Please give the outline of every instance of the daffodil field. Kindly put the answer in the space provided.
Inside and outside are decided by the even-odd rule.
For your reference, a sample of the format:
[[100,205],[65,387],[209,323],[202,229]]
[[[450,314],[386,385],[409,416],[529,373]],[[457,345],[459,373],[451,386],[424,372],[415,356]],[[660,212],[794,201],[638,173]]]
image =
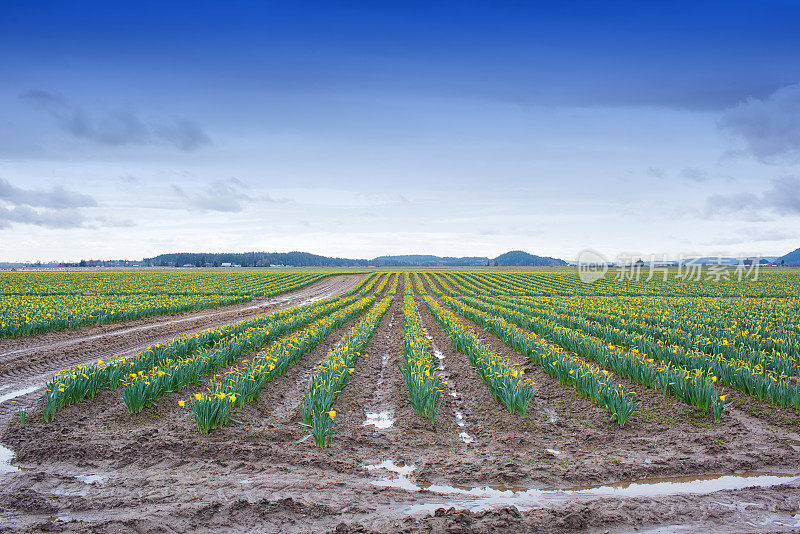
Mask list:
[[[212,357],[242,344],[252,337],[266,340],[310,321],[317,317],[331,312],[355,300],[354,295],[346,298],[331,298],[288,310],[284,310],[257,318],[199,332],[195,335],[176,338],[168,343],[154,345],[139,353],[107,362],[101,360],[94,364],[77,366],[57,373],[47,385],[46,392],[42,399],[43,414],[47,420],[54,418],[57,410],[85,399],[93,399],[100,389],[115,389],[122,381],[127,387],[126,405],[136,413],[154,399],[153,394],[161,388],[167,379],[174,378],[163,369],[176,370],[178,376],[187,376],[191,369],[199,370],[202,362],[209,362]],[[158,380],[153,383],[149,378],[154,372]],[[140,394],[133,394],[136,389]]]
[[329,275],[333,271],[288,271],[272,272],[263,270],[212,271],[178,271],[174,270],[87,272],[0,272],[0,338],[34,335],[44,332],[214,307],[250,301],[253,297],[273,296],[293,291]]
[[667,269],[665,281],[662,273],[654,273],[652,279],[646,269],[638,279],[627,279],[612,272],[592,283],[581,282],[576,269],[538,269],[534,271],[506,271],[502,270],[438,272],[434,273],[435,279],[458,288],[457,294],[484,294],[520,296],[606,296],[610,297],[627,296],[651,296],[705,298],[796,298],[800,293],[800,277],[796,269],[761,270],[756,280],[742,272],[742,281],[736,271],[732,270],[719,280],[705,275],[699,279],[686,273],[681,273],[676,269]]
[[[319,447],[331,446],[344,408],[337,401],[358,374],[377,330],[389,328],[383,320],[390,308],[402,322],[402,335],[394,331],[391,372],[397,373],[411,417],[423,417],[437,433],[440,408],[447,401],[445,375],[434,353],[432,331],[450,341],[452,353],[469,365],[477,387],[518,420],[527,420],[538,392],[530,374],[575,391],[602,409],[606,423],[621,427],[639,419],[645,394],[689,408],[710,424],[724,422],[733,393],[800,413],[800,270],[771,271],[758,281],[694,281],[694,285],[669,273],[666,280],[641,281],[603,279],[595,283],[581,283],[570,270],[374,272],[366,275],[344,294],[182,336],[135,353],[60,371],[48,382],[40,403],[45,421],[52,421],[64,407],[93,399],[101,392],[114,390],[125,410],[134,415],[163,403],[178,404],[203,435],[239,421],[272,385],[302,360],[305,375],[298,385],[296,416]],[[56,273],[40,273],[20,285],[11,284],[8,272],[0,281],[1,299],[35,299],[50,306],[84,297],[73,292],[113,288],[101,297],[113,308],[115,299],[143,299],[146,315],[155,299],[199,306],[291,291],[330,274],[319,272],[294,273],[287,271],[275,275],[155,272],[149,282],[142,273],[92,273],[82,284]],[[15,313],[32,318],[40,312],[17,309]]]
[[217,344],[214,348],[200,351],[186,358],[172,361],[164,365],[151,368],[146,372],[131,373],[125,383],[123,394],[124,401],[131,413],[138,413],[145,407],[154,403],[161,395],[182,390],[209,373],[234,362],[240,357],[260,348],[277,338],[307,325],[321,317],[326,316],[348,302],[349,299],[340,299],[336,302],[313,306],[306,310],[299,310],[282,320],[267,320],[264,324],[251,327],[237,334],[231,335],[222,343]]
[[[610,285],[583,284],[580,294],[594,288],[599,296],[564,295],[570,275],[566,270],[558,275],[519,273],[474,273],[466,272],[425,274],[429,286],[439,288],[445,301],[460,311],[479,312],[501,318],[534,334],[538,338],[564,351],[595,362],[601,367],[641,385],[658,388],[666,395],[673,395],[704,412],[711,410],[718,421],[726,407],[724,386],[781,406],[800,409],[800,390],[798,386],[798,351],[800,347],[800,299],[795,292],[800,276],[793,270],[772,272],[759,281],[729,282],[695,281],[697,288],[677,286],[678,281],[669,280],[653,287],[628,280],[617,297],[604,296]],[[560,278],[562,282],[542,292],[538,278]],[[681,292],[679,296],[664,295],[668,288]]]
[[279,377],[305,354],[312,350],[334,330],[362,312],[366,308],[375,302],[377,296],[372,294],[353,303],[315,322],[301,331],[279,341],[259,352],[250,361],[243,361],[243,367],[231,369],[222,376],[215,376],[208,388],[208,393],[197,393],[190,402],[200,432],[205,433],[228,422],[229,416],[228,403],[234,403],[240,407],[253,400],[257,400],[265,383]]

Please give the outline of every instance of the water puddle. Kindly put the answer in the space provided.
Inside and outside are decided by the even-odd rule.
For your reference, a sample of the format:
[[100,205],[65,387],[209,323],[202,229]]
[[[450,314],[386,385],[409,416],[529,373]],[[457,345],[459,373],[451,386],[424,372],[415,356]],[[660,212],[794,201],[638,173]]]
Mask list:
[[394,487],[410,491],[418,491],[420,488],[409,479],[409,476],[416,468],[414,464],[407,464],[400,466],[390,460],[385,460],[378,464],[366,465],[362,467],[370,471],[377,470],[385,470],[398,475],[394,478],[385,478],[372,482],[374,485],[382,487]]
[[0,474],[10,473],[15,472],[19,472],[20,470],[18,467],[11,465],[11,463],[15,456],[13,451],[7,448],[0,444]]
[[22,396],[35,391],[41,388],[43,386],[38,385],[16,390],[0,396],[0,403]]
[[392,427],[394,423],[393,415],[387,410],[383,411],[377,412],[367,412],[366,415],[367,419],[364,421],[363,426],[373,425],[379,429],[386,429]]
[[800,482],[800,475],[757,471],[750,471],[740,474],[723,474],[647,479],[636,481],[625,481],[609,484],[562,488],[529,489],[516,487],[473,487],[443,484],[417,485],[411,477],[415,469],[415,464],[399,465],[390,459],[377,464],[362,466],[369,471],[384,470],[396,476],[370,481],[374,486],[400,489],[411,492],[431,492],[444,497],[433,502],[409,506],[405,513],[429,513],[440,507],[461,507],[476,511],[512,505],[523,511],[545,506],[549,504],[582,498],[605,497],[630,498],[642,497],[649,498],[690,494],[708,494],[725,490],[737,490],[754,487],[766,488],[782,484]]
[[439,370],[444,371],[443,360],[444,360],[445,356],[439,349],[434,347],[434,349],[433,347],[435,357],[439,360],[439,362],[438,366]]
[[[402,489],[408,491],[428,491],[445,497],[434,502],[410,506],[405,513],[428,513],[440,507],[461,507],[476,511],[512,505],[523,511],[545,506],[549,504],[581,498],[603,497],[634,498],[638,497],[653,498],[676,495],[695,494],[708,494],[725,490],[736,490],[754,487],[764,488],[800,481],[800,475],[752,471],[737,475],[707,475],[626,481],[604,485],[586,486],[562,489],[558,488],[528,489],[520,488],[476,487],[442,484],[419,486],[409,476],[413,471],[414,465],[406,467],[403,472],[386,468],[398,474],[395,478],[372,481],[373,485]],[[383,467],[382,463],[366,469]]]
[[775,473],[756,471],[749,471],[742,474],[708,475],[646,479],[635,481],[626,481],[600,486],[590,486],[574,488],[566,490],[544,490],[576,495],[591,495],[637,497],[652,497],[687,494],[707,494],[723,490],[735,490],[753,487],[768,487],[800,480],[800,475],[796,474]]
[[86,484],[101,484],[105,482],[108,478],[108,476],[99,474],[90,473],[83,475],[77,475],[75,478]]
[[78,489],[58,487],[50,491],[51,494],[59,496],[68,497],[86,497],[88,494],[88,490],[85,488]]

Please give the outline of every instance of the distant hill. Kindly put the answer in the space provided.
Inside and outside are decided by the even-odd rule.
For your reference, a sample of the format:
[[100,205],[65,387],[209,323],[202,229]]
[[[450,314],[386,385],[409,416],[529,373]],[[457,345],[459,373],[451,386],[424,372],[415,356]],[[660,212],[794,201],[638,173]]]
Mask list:
[[487,266],[489,261],[488,257],[440,257],[432,255],[399,255],[397,256],[381,256],[372,260],[372,264],[377,266],[408,267],[432,267],[455,266]]
[[533,255],[523,251],[510,251],[491,260],[491,265],[496,266],[566,266],[567,262],[556,258]]
[[356,267],[373,265],[369,260],[357,260],[341,258],[333,258],[302,252],[275,253],[257,252],[247,253],[176,253],[164,254],[142,260],[142,264],[149,266],[179,266],[190,265],[200,267],[220,267],[224,262],[247,267],[278,265],[297,267]]
[[783,256],[778,258],[776,261],[780,262],[781,260],[787,265],[800,265],[800,248],[799,248]]
[[404,255],[382,256],[372,259],[353,259],[329,257],[302,252],[274,253],[260,252],[238,253],[170,253],[143,259],[141,264],[145,266],[178,267],[189,265],[199,267],[218,267],[224,264],[239,265],[243,267],[254,267],[276,265],[295,267],[465,267],[492,266],[566,266],[567,262],[554,258],[537,256],[521,251],[512,251],[492,259],[485,257],[441,257],[433,255]]
[[[735,266],[743,262],[746,262],[750,260],[755,260],[755,258],[720,257],[699,257],[697,258],[690,258],[676,262],[676,264],[680,263],[686,265],[710,265],[731,266]],[[759,257],[759,263],[765,264],[775,259],[774,257]]]

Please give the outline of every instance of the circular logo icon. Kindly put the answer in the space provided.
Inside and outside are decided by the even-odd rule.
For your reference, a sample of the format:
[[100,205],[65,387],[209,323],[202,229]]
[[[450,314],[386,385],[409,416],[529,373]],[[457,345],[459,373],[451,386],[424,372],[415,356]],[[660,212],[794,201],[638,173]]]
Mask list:
[[584,283],[589,284],[603,278],[608,270],[608,260],[600,253],[591,249],[585,249],[578,253],[577,259],[579,279]]

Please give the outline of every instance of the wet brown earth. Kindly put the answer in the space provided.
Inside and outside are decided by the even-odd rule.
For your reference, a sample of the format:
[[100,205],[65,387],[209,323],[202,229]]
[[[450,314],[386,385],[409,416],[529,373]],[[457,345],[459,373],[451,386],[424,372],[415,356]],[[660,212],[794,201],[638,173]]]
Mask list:
[[157,406],[134,416],[127,412],[118,391],[103,391],[96,399],[65,408],[53,423],[43,423],[33,408],[24,429],[16,419],[6,424],[1,441],[15,453],[14,472],[0,473],[0,531],[143,532],[486,532],[649,531],[787,532],[800,529],[800,446],[792,443],[791,424],[776,424],[773,416],[740,405],[719,422],[655,391],[633,386],[642,398],[642,409],[621,429],[604,410],[553,379],[495,337],[465,320],[488,346],[524,368],[539,392],[524,419],[497,404],[464,355],[456,352],[419,297],[418,309],[448,383],[435,425],[413,412],[399,366],[402,359],[402,283],[394,300],[335,406],[337,432],[330,448],[317,449],[300,422],[300,405],[309,375],[357,319],[340,328],[281,377],[266,385],[259,400],[233,412],[234,422],[205,436],[198,433],[190,412],[176,404],[207,384],[161,398]]

